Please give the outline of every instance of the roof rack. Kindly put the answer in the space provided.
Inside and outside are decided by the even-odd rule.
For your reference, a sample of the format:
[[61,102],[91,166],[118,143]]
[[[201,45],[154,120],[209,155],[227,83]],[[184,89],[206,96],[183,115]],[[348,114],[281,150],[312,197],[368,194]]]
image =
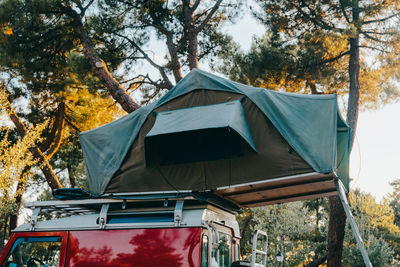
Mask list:
[[176,226],[180,225],[182,218],[183,203],[185,202],[185,206],[196,206],[208,204],[218,207],[230,212],[239,210],[231,203],[225,202],[212,194],[203,194],[168,192],[169,193],[131,194],[109,194],[101,198],[92,198],[72,200],[63,200],[41,201],[25,203],[25,207],[33,210],[30,222],[32,232],[37,224],[39,215],[47,214],[59,217],[67,217],[75,215],[99,214],[98,224],[102,230],[107,223],[107,215],[112,215],[117,214],[121,215],[141,212],[162,213],[167,213],[174,217],[172,223]]
[[164,197],[150,198],[145,201],[142,199],[125,199],[104,198],[94,199],[72,200],[41,201],[26,203],[24,206],[33,210],[30,222],[32,232],[33,231],[38,221],[39,214],[44,213],[64,217],[76,215],[95,214],[99,214],[99,226],[102,230],[107,222],[107,215],[112,212],[128,212],[134,209],[158,208],[158,210],[169,210],[174,213],[174,224],[179,227],[182,216],[183,204],[185,200],[190,202],[196,199],[190,196],[181,197],[177,196],[173,198],[170,195],[168,198]]

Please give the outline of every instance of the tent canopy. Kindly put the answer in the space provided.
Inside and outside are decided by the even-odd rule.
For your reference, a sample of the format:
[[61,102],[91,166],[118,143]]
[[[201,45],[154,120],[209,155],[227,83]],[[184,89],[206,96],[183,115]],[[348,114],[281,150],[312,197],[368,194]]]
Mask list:
[[[92,130],[81,133],[80,137],[88,174],[91,193],[97,195],[108,193],[173,191],[189,190],[194,191],[225,190],[220,193],[227,193],[226,188],[239,188],[247,192],[249,185],[258,184],[262,181],[274,181],[286,177],[303,177],[295,183],[308,185],[312,182],[321,182],[339,177],[348,187],[349,130],[338,112],[336,95],[305,95],[273,91],[239,84],[200,70],[194,69],[158,101],[143,107],[120,119]],[[332,189],[319,183],[319,192],[323,194]],[[300,195],[309,196],[310,192],[303,190]],[[316,174],[321,174],[317,180],[310,179]],[[274,183],[274,188],[278,188],[283,182]],[[285,195],[284,190],[280,190],[281,194]],[[265,200],[266,196],[258,195]]]

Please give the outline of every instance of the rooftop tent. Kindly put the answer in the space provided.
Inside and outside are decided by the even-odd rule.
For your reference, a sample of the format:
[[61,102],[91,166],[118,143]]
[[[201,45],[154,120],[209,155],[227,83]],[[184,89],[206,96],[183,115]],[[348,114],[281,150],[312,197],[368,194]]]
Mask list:
[[88,174],[91,193],[97,195],[125,193],[167,192],[174,191],[211,192],[241,206],[253,206],[337,194],[334,179],[338,176],[348,188],[348,128],[341,118],[338,112],[336,95],[304,95],[272,91],[248,86],[230,81],[206,72],[194,69],[163,97],[154,103],[147,105],[120,119],[92,130],[81,133],[80,137]]

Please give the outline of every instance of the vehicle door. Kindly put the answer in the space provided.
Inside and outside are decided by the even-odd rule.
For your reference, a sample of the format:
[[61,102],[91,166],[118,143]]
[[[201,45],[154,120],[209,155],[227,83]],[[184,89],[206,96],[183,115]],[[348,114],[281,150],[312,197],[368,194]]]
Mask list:
[[64,267],[65,265],[66,245],[67,247],[68,232],[19,232],[12,234],[0,257],[1,267],[34,267],[38,266],[57,267]]

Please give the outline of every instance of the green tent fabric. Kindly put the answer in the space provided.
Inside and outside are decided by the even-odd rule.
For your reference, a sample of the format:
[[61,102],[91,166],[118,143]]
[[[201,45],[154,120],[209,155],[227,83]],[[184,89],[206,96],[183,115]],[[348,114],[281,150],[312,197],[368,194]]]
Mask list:
[[[191,72],[163,97],[154,103],[143,107],[132,113],[120,119],[95,129],[81,133],[80,137],[88,174],[91,194],[102,195],[113,176],[117,172],[147,117],[156,109],[171,101],[196,90],[208,90],[221,91],[239,94],[247,97],[261,110],[287,142],[317,173],[337,173],[348,188],[348,128],[338,114],[337,101],[336,95],[303,95],[273,91],[248,86],[227,80],[209,73],[196,69]],[[156,184],[153,191],[157,191]]]
[[127,115],[120,119],[91,130],[80,133],[80,140],[82,148],[89,180],[90,192],[96,195],[102,194],[112,176],[122,163],[123,157],[128,151],[130,144],[132,144],[143,123],[155,105],[153,103],[139,109],[132,113]]

